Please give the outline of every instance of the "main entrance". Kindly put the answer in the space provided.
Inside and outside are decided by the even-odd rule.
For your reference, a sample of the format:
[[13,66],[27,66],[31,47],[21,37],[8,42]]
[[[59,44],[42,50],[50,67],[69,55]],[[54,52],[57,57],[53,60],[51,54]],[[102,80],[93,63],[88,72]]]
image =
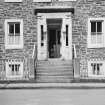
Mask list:
[[38,60],[46,60],[50,58],[57,58],[67,60],[71,60],[72,58],[72,26],[71,17],[71,13],[38,13],[38,19],[37,23],[38,21],[37,29],[38,27],[37,33],[38,37],[37,35],[38,41]]
[[60,58],[61,56],[60,51],[61,45],[61,41],[60,43],[61,39],[61,22],[63,22],[59,19],[48,19],[47,22],[48,36],[48,57],[51,58]]

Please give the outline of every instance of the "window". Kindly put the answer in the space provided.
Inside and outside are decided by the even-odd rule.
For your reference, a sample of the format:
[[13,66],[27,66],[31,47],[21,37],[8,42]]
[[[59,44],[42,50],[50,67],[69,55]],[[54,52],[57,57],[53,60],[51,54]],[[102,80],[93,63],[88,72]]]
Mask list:
[[11,72],[11,75],[14,75],[12,76],[16,75],[20,75],[19,71],[20,67],[20,64],[9,64],[9,68]]
[[51,0],[33,0],[33,2],[51,2]]
[[92,73],[94,75],[101,75],[101,69],[102,63],[91,63]]
[[100,19],[97,18],[95,19],[89,19],[88,24],[88,47],[92,48],[103,47],[105,46],[105,42],[104,37],[105,39],[104,34],[105,34],[104,31],[104,19],[102,18],[98,18]]
[[6,61],[6,77],[13,77],[11,78],[16,77],[22,77],[23,75],[23,61],[21,60],[15,60],[14,59]]
[[44,39],[44,36],[43,25],[41,25],[41,41],[45,40]]
[[104,61],[89,61],[88,66],[89,66],[88,69],[88,75],[91,76],[97,77],[101,76],[105,76],[104,63]]
[[43,44],[44,40],[44,34],[43,25],[41,25],[41,46],[44,46],[44,42]]
[[22,2],[22,0],[5,0],[5,2]]
[[66,25],[66,46],[68,46],[68,25]]
[[6,49],[14,49],[23,48],[23,24],[22,20],[15,20],[9,19],[11,20],[6,20],[5,23],[5,45]]

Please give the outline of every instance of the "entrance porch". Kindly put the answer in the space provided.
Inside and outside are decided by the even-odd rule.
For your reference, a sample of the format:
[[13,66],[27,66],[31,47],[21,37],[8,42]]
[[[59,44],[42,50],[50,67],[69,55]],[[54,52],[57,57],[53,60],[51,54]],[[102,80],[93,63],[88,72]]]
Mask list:
[[65,60],[72,60],[72,24],[71,13],[67,13],[63,12],[65,13],[38,13],[38,21],[37,19],[38,23],[38,29],[37,34],[38,32],[37,36],[38,40],[38,60],[48,60],[50,58],[59,58]]

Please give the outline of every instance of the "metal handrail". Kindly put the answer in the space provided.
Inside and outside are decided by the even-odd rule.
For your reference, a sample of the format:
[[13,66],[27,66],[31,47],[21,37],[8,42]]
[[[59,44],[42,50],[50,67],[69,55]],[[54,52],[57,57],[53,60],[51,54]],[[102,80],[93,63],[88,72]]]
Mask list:
[[73,72],[74,78],[79,78],[80,74],[80,67],[79,58],[77,56],[76,46],[74,44],[73,47],[73,51],[74,49],[73,53],[74,51],[73,64]]
[[77,58],[76,51],[76,47],[74,43],[73,48],[73,74],[74,76],[75,64],[75,59]]
[[37,46],[35,44],[34,46],[32,58],[34,59],[34,79],[36,79],[36,75],[37,67]]
[[35,80],[37,75],[35,74],[37,74],[37,45],[35,49],[36,49],[35,51],[35,55],[34,64],[34,68]]
[[73,55],[74,59],[77,58],[76,47],[74,43],[73,47],[73,51],[74,55],[73,53],[74,57]]

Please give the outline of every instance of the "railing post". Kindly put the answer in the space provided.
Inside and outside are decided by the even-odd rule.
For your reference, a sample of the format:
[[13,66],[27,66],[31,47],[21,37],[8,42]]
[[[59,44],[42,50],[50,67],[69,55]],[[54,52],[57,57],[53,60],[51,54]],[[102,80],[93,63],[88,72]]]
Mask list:
[[74,54],[73,59],[73,63],[74,75],[74,79],[79,80],[80,78],[80,60],[81,59],[77,58],[76,47],[77,46],[73,45],[73,56]]
[[37,47],[34,43],[33,54],[32,52],[32,57],[31,57],[28,59],[29,65],[30,77],[28,78],[35,80],[36,78],[36,68],[37,62],[36,64],[37,60]]
[[80,60],[77,58],[75,58],[74,61],[74,79],[77,79],[75,80],[80,79]]
[[30,57],[29,59],[28,57],[28,61],[29,71],[29,79],[33,80],[34,78],[34,59]]

